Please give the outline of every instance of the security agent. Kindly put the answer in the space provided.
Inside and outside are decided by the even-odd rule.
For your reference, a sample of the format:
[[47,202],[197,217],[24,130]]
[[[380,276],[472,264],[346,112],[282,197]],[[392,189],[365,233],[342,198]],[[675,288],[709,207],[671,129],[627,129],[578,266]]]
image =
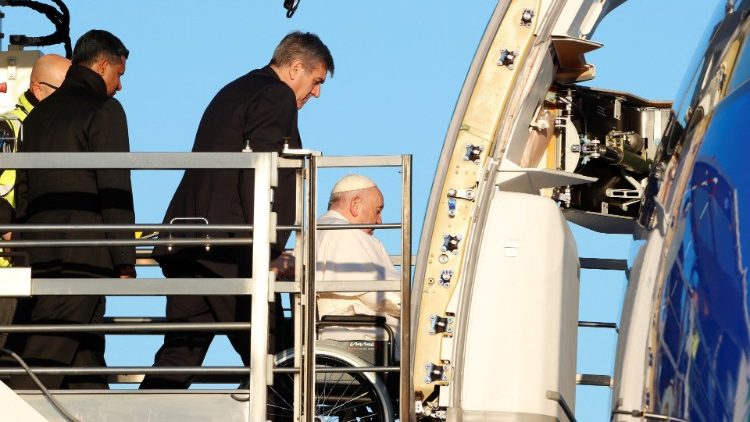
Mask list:
[[[125,114],[121,104],[113,96],[122,88],[121,81],[129,54],[122,41],[108,31],[90,30],[76,42],[72,57],[72,65],[58,90],[35,108],[25,121],[22,152],[129,152],[129,141]],[[24,224],[134,224],[133,198],[129,170],[35,170],[19,171],[16,186],[18,219]],[[28,248],[33,276],[39,278],[90,278],[135,277],[135,247],[105,247],[53,248]],[[104,367],[104,335],[95,333],[45,334],[28,334],[17,353],[32,366],[87,367]],[[28,312],[17,313],[16,321],[31,324],[78,323],[86,324],[103,321],[106,299],[102,296],[40,296],[32,298],[24,307]],[[107,388],[106,378],[99,376],[39,375],[41,380],[47,388]],[[132,233],[118,232],[90,233],[67,232],[23,233],[22,240],[132,239]],[[14,389],[37,388],[28,376],[13,376],[7,384]]]
[[[297,125],[297,113],[311,97],[319,97],[328,73],[333,74],[334,64],[330,51],[314,33],[293,32],[284,37],[275,50],[269,65],[252,71],[223,87],[209,104],[202,117],[192,152],[233,152],[242,150],[247,139],[253,152],[281,152],[286,139],[290,148],[302,148]],[[172,199],[163,221],[168,224],[175,218],[205,218],[212,224],[253,224],[253,171],[229,170],[187,170]],[[252,245],[206,248],[201,246],[178,248],[156,247],[153,255],[167,278],[230,278],[251,276]],[[169,321],[192,322],[225,322],[248,321],[251,312],[248,297],[218,296],[175,296],[167,298],[166,315]],[[164,344],[155,356],[155,367],[200,366],[215,334],[204,332],[170,332],[165,335]],[[283,169],[279,171],[278,186],[275,190],[273,210],[278,214],[278,224],[293,225],[296,200],[294,169]],[[276,300],[276,308],[270,321],[270,347],[277,350],[291,344],[292,331],[284,326],[280,300]],[[141,389],[188,388],[193,380],[191,375],[147,375],[141,385]],[[232,332],[227,336],[245,365],[249,364],[249,332]],[[276,243],[271,246],[271,257],[276,262],[287,257],[282,252],[290,232],[278,232]],[[219,233],[217,237],[249,236],[249,233]],[[171,233],[175,236],[206,237],[199,233]]]

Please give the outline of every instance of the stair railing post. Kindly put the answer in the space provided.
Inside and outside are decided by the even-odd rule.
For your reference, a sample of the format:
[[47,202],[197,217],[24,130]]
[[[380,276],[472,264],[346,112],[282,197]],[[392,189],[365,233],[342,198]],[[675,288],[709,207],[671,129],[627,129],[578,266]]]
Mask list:
[[277,156],[273,153],[255,153],[254,188],[253,246],[252,253],[252,281],[253,285],[251,317],[250,368],[250,422],[266,421],[266,409],[268,377],[268,360],[272,358],[268,353],[269,315],[269,283],[271,279],[270,274],[270,253],[271,231],[276,229],[272,227],[271,208],[272,197],[271,187],[276,185],[277,177]]
[[303,389],[304,399],[303,415],[305,421],[313,421],[315,416],[315,364],[316,308],[315,268],[316,260],[315,248],[316,224],[317,166],[317,157],[313,155],[309,157],[307,177],[307,202],[305,248],[305,286],[304,296],[305,316],[304,339]]

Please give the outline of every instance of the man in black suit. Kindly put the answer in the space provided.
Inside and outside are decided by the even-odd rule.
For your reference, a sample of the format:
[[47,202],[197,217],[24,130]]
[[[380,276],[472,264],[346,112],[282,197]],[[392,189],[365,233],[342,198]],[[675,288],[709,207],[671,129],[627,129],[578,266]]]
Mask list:
[[[125,114],[121,104],[113,96],[121,87],[120,77],[124,74],[128,51],[117,37],[106,31],[90,30],[77,41],[73,51],[72,64],[61,86],[29,114],[24,123],[24,141],[21,147],[22,152],[129,152],[129,141]],[[129,170],[30,170],[19,172],[16,188],[18,219],[25,224],[134,224],[134,213]],[[34,278],[90,278],[135,277],[135,247],[73,247],[69,248],[28,248]],[[20,354],[31,366],[106,366],[104,358],[104,336],[100,334],[33,334],[26,337],[24,346],[19,346]],[[27,305],[27,312],[18,313],[17,321],[39,324],[100,322],[104,316],[105,300],[104,296],[35,296]],[[133,233],[117,232],[84,233],[68,232],[47,232],[43,233],[22,233],[23,240],[132,239]],[[104,377],[81,376],[39,375],[47,388],[108,388]],[[15,389],[37,388],[26,375],[11,378],[9,385]]]
[[[294,32],[287,35],[277,47],[269,65],[246,74],[221,89],[208,106],[201,120],[192,152],[240,152],[247,142],[254,152],[281,152],[286,139],[290,148],[301,148],[297,124],[297,112],[312,95],[317,98],[328,73],[334,74],[334,62],[329,50],[315,34]],[[253,171],[228,170],[187,170],[165,214],[164,223],[169,223],[175,218],[206,218],[210,224],[253,224]],[[208,250],[202,246],[169,249],[164,247],[156,248],[154,254],[166,277],[234,278],[251,276],[252,246],[213,247]],[[177,296],[167,298],[166,316],[169,321],[190,322],[232,322],[249,320],[250,310],[248,297],[216,296]],[[201,365],[214,335],[206,332],[172,333],[165,335],[164,344],[156,354],[154,367]],[[281,169],[274,195],[273,211],[277,212],[279,225],[294,224],[296,202],[294,169]],[[188,388],[193,381],[190,375],[148,375],[140,388]],[[277,307],[270,325],[271,339],[276,339],[276,347],[290,343],[291,333],[280,327],[283,317],[278,299]],[[233,332],[227,336],[245,364],[249,363],[249,332]],[[271,259],[278,259],[282,254],[290,232],[278,232],[276,243],[271,246]],[[212,237],[247,237],[250,233],[212,233]],[[205,237],[205,233],[173,233],[172,236]],[[274,340],[268,344],[274,348]]]

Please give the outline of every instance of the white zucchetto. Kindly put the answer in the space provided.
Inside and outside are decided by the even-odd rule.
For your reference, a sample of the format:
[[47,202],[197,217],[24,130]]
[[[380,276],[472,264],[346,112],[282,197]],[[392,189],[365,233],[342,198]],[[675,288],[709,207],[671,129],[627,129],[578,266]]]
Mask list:
[[332,189],[332,193],[338,193],[370,188],[376,186],[375,182],[367,177],[361,175],[355,174],[351,174],[344,177],[337,182]]

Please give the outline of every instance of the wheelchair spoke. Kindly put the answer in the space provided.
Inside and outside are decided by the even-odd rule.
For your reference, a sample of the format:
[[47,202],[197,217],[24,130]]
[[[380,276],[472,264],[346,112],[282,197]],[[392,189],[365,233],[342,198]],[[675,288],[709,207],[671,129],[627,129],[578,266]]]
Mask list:
[[367,416],[361,417],[356,417],[345,422],[358,421],[362,421],[375,420],[374,418],[380,414],[378,413],[374,413],[372,414]]
[[338,412],[342,412],[341,411],[353,409],[359,406],[364,406],[363,404],[359,404],[355,403],[356,404],[351,405],[351,403],[356,401],[356,400],[361,398],[367,396],[368,392],[364,392],[358,396],[350,398],[350,399],[343,403],[337,405],[336,407],[332,408],[332,412],[334,410]]
[[[389,422],[393,420],[387,395],[380,380],[376,378],[367,377],[363,372],[320,372],[315,375],[314,412],[315,420],[323,422],[362,421],[383,422]],[[293,408],[292,403],[294,374],[285,374],[278,376],[271,390],[278,399],[268,405],[268,414],[273,419],[291,421],[293,414]],[[316,358],[316,366],[320,368],[343,368],[362,365],[365,363],[349,363],[351,358],[336,356],[335,352],[324,352],[318,354]],[[278,365],[287,368],[293,364],[291,355],[287,355]]]
[[[356,380],[354,378],[350,376],[351,377],[351,381],[346,386],[346,387],[343,392],[339,393],[335,403],[333,405],[330,412],[331,413],[339,406],[339,402],[340,402],[342,398],[346,397],[346,393],[347,393],[352,383],[352,382]],[[350,375],[345,373],[341,373],[337,382],[338,385],[344,377],[344,376],[348,375]]]
[[[288,409],[291,411],[293,410],[293,406],[284,396],[280,394],[279,394],[273,387],[269,389],[274,392],[276,397],[280,398],[283,403],[283,408],[281,405],[277,404],[273,404],[269,403],[268,406],[274,407],[280,409]],[[288,397],[292,397],[291,391]]]

